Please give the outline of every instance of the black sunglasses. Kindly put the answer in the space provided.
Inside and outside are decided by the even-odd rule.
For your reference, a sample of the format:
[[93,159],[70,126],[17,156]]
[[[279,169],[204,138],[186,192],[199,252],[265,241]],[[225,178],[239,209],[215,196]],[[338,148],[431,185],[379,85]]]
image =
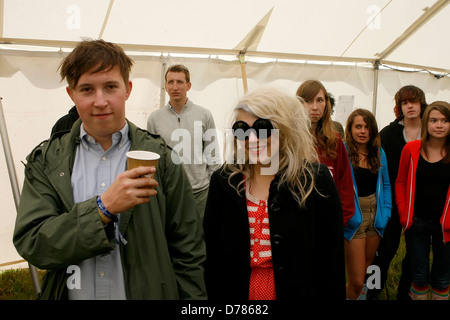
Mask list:
[[234,123],[232,127],[233,131],[233,135],[239,140],[245,140],[249,138],[251,132],[253,131],[258,138],[259,139],[265,139],[271,136],[272,131],[273,127],[272,123],[266,119],[258,118],[253,124],[253,126],[248,126],[250,125],[243,121],[238,121]]

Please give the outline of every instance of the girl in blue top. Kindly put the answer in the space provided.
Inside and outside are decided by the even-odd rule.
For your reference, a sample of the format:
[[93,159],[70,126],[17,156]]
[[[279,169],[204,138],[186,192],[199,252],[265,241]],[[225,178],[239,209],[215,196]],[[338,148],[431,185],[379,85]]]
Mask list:
[[350,115],[347,121],[345,132],[346,145],[353,178],[353,183],[355,194],[355,213],[344,230],[347,279],[347,299],[365,299],[365,280],[367,269],[371,264],[375,256],[379,243],[391,214],[392,203],[391,198],[391,188],[388,173],[386,156],[381,146],[376,119],[370,111],[363,109],[356,109]]

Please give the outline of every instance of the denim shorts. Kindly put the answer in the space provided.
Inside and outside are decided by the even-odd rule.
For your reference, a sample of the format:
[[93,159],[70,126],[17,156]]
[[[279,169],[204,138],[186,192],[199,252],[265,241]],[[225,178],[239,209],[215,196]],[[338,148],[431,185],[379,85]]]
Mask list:
[[365,238],[368,236],[377,236],[379,235],[374,226],[376,210],[377,210],[376,196],[375,193],[371,195],[364,197],[359,197],[359,203],[362,214],[362,223],[356,232],[353,238],[356,239]]

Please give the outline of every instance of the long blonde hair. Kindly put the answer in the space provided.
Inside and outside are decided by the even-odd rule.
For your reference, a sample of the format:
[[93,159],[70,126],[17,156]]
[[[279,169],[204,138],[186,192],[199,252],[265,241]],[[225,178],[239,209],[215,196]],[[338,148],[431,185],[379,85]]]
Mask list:
[[[277,175],[279,176],[279,186],[284,185],[290,190],[294,198],[301,206],[305,204],[306,199],[312,191],[314,187],[314,173],[310,162],[318,162],[317,153],[313,137],[309,130],[310,124],[310,120],[301,102],[295,97],[274,88],[267,87],[258,89],[244,96],[238,103],[232,121],[236,121],[238,110],[244,110],[259,118],[270,120],[274,128],[278,130],[279,146],[279,163]],[[244,182],[249,181],[254,175],[253,166],[247,162],[237,164],[236,157],[232,163],[226,163],[224,170],[231,172],[229,179],[229,183],[234,187],[231,183],[231,178],[235,175],[240,173],[245,175],[245,179],[238,184],[235,191],[239,192],[243,190]],[[236,138],[234,142],[236,145]]]

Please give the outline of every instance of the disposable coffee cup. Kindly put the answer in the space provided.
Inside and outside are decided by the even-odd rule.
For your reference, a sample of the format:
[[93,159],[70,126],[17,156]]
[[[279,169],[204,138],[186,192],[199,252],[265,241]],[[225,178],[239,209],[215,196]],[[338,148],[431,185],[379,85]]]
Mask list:
[[[156,153],[148,151],[140,150],[133,150],[135,151],[130,151],[126,153],[127,157],[127,165],[128,169],[132,169],[140,166],[144,166],[157,167],[157,164],[160,157],[160,155]],[[154,173],[152,173],[144,176],[152,178],[154,177]]]

